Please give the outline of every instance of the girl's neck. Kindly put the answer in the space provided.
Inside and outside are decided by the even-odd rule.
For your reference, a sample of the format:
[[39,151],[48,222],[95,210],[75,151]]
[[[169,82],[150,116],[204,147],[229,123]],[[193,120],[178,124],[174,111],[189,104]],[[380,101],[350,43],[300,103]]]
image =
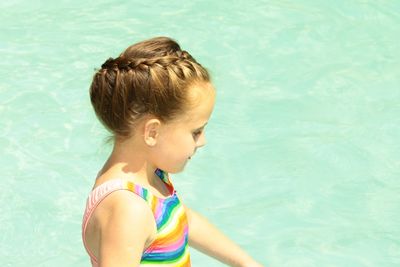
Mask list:
[[135,162],[135,164],[131,164],[128,162],[119,159],[115,157],[112,153],[111,155],[100,172],[99,173],[95,183],[94,188],[107,181],[115,179],[125,179],[131,181],[136,184],[138,184],[149,190],[155,196],[161,198],[165,198],[170,196],[170,192],[164,183],[155,173],[156,167],[152,166],[146,162],[142,162],[141,166],[139,165],[140,161]]
[[98,175],[95,186],[109,180],[118,178],[127,179],[139,184],[156,188],[156,189],[160,187],[160,180],[155,173],[157,167],[152,165],[147,159],[146,161],[145,151],[144,151],[138,147],[134,150],[130,144],[115,144],[111,154]]

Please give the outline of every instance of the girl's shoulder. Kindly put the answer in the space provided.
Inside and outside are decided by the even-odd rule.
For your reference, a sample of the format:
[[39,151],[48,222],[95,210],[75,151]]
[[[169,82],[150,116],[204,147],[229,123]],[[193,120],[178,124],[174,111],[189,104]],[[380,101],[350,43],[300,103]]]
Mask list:
[[123,179],[113,179],[100,184],[94,188],[89,197],[93,199],[92,202],[98,202],[92,216],[98,217],[101,221],[104,217],[105,221],[112,216],[117,217],[121,216],[124,219],[129,219],[129,216],[137,215],[141,216],[134,216],[137,222],[138,217],[151,220],[153,217],[152,212],[142,195],[135,188],[131,183]]
[[121,188],[120,190],[116,190],[108,194],[99,204],[97,208],[99,210],[103,209],[107,212],[112,212],[114,213],[120,211],[133,213],[131,212],[140,212],[144,214],[148,213],[152,214],[147,203],[140,195],[136,193],[131,190],[127,190],[126,188]]
[[[155,223],[153,215],[146,202],[139,196],[127,190],[116,190],[105,197],[97,206],[93,212],[88,225],[88,231],[85,238],[87,239],[90,251],[93,251],[96,258],[100,256],[110,257],[102,254],[118,255],[121,251],[130,251],[130,256],[137,254],[136,260],[139,260],[142,252],[155,238],[157,227]],[[102,253],[99,252],[102,247]]]
[[[111,190],[106,196],[102,197],[101,201],[97,204],[92,213],[91,220],[102,233],[102,236],[108,232],[115,233],[115,229],[119,229],[122,236],[130,236],[132,232],[136,232],[136,230],[140,230],[143,235],[150,239],[155,233],[157,228],[154,219],[153,213],[145,199],[131,190],[122,190],[128,188],[120,187],[116,190]],[[120,182],[124,184],[124,181],[112,180],[98,186],[91,192],[100,191],[111,184]],[[128,231],[132,231],[129,234]]]

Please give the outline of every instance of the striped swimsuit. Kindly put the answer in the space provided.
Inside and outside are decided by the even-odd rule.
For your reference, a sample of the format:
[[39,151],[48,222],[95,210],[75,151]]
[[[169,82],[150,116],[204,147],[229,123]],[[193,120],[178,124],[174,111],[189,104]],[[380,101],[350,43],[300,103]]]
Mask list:
[[166,185],[171,194],[168,198],[159,198],[155,196],[147,189],[130,181],[119,179],[110,180],[95,188],[88,197],[82,225],[82,237],[84,245],[90,257],[91,261],[93,267],[97,267],[98,263],[96,258],[87,246],[85,238],[85,231],[91,215],[99,203],[109,194],[118,190],[127,190],[140,196],[147,202],[153,213],[157,228],[157,232],[156,237],[152,244],[143,252],[140,264],[140,266],[150,266],[181,267],[191,266],[188,245],[188,224],[184,208],[178,198],[173,186],[168,177],[168,173],[156,168],[156,174]]

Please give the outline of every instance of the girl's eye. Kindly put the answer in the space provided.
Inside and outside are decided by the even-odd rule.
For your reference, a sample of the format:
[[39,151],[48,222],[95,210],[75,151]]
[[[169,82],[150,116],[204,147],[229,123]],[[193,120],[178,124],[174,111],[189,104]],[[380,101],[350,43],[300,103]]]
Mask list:
[[196,138],[203,132],[201,131],[197,131],[192,134],[194,138]]

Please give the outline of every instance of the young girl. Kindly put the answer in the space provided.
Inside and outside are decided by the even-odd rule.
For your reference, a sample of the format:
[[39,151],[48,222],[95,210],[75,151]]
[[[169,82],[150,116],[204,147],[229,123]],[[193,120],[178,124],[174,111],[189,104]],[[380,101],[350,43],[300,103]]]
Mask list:
[[113,135],[114,141],[113,151],[98,174],[93,189],[88,198],[82,226],[83,243],[89,255],[93,266],[109,267],[142,266],[190,266],[189,245],[231,266],[261,266],[199,214],[185,206],[179,199],[168,174],[182,171],[186,164],[205,143],[204,129],[212,112],[215,99],[215,92],[208,73],[188,52],[181,50],[179,45],[173,40],[165,37],[158,37],[129,46],[119,57],[108,59],[95,74],[90,89],[90,98],[97,117]]

